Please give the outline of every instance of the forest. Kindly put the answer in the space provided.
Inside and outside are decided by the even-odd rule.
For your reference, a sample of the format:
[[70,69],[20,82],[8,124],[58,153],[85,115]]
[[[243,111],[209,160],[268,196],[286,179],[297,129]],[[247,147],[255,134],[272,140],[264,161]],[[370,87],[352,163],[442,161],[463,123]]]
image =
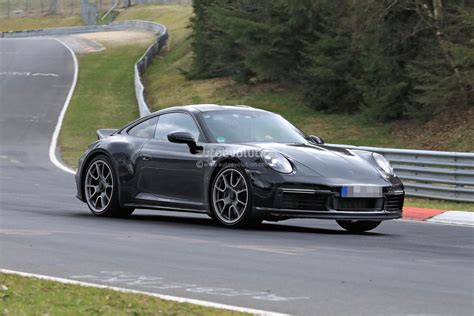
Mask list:
[[332,113],[361,113],[371,121],[384,122],[405,118],[418,118],[426,120],[441,112],[463,109],[474,106],[474,0],[215,0],[193,0],[194,16],[192,20],[192,45],[194,56],[192,68],[187,72],[187,76],[194,79],[224,77],[231,77],[240,83],[255,84],[274,82],[301,89],[305,105],[317,110]]

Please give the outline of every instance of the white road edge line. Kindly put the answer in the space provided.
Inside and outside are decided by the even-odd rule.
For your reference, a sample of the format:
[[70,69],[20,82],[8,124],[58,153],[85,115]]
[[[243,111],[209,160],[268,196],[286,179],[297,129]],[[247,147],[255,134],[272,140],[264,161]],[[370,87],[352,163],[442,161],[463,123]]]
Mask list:
[[56,150],[59,136],[62,125],[64,118],[72,97],[77,83],[78,75],[78,63],[77,58],[73,50],[66,43],[59,39],[55,38],[50,38],[55,40],[61,44],[69,51],[72,56],[74,63],[74,75],[72,84],[67,96],[66,100],[59,115],[58,120],[53,133],[50,145],[49,152],[49,156],[50,160],[55,166],[64,171],[73,174],[77,173],[75,171],[62,163],[60,159],[57,158],[56,154]]
[[447,222],[435,221],[427,220],[421,221],[423,220],[402,219],[396,219],[393,221],[401,221],[405,223],[423,224],[436,225],[452,226],[463,227],[474,227],[474,225],[464,224]]
[[14,275],[45,280],[58,282],[64,284],[76,285],[86,287],[98,288],[103,289],[107,289],[119,292],[134,294],[138,294],[150,296],[169,301],[172,301],[182,303],[188,303],[205,307],[221,309],[232,311],[248,313],[256,315],[273,316],[284,316],[289,314],[284,314],[249,308],[244,308],[236,306],[210,302],[201,300],[184,298],[180,297],[165,295],[149,292],[142,291],[123,288],[91,283],[68,279],[35,274],[6,269],[0,269],[0,273]]

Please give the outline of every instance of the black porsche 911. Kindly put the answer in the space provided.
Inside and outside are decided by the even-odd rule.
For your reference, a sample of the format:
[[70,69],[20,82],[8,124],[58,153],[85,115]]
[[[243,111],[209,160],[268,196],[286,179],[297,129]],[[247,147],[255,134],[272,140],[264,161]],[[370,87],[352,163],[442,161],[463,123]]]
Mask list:
[[90,145],[80,159],[76,178],[78,198],[87,204],[94,215],[101,216],[128,216],[137,208],[191,212],[207,214],[223,225],[233,227],[259,223],[264,220],[277,221],[294,218],[334,219],[345,229],[356,233],[375,229],[382,220],[401,218],[404,199],[404,187],[386,159],[378,154],[360,150],[338,148],[325,145],[320,137],[306,135],[279,115],[259,109],[241,106],[197,105],[174,107],[162,110],[135,121],[118,130],[102,129],[97,131],[98,140]]

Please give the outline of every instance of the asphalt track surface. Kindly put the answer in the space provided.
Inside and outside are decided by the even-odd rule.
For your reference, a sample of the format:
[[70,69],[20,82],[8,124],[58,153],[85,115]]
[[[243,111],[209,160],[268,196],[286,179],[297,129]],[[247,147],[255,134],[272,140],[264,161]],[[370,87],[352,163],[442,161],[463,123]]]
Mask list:
[[374,315],[379,314],[434,314],[471,315],[474,310],[474,228],[401,221],[386,222],[373,232],[363,235],[349,235],[331,221],[295,220],[274,224],[264,224],[258,229],[234,230],[220,227],[204,216],[147,211],[140,211],[129,219],[105,219],[93,217],[85,205],[76,200],[73,176],[55,167],[49,160],[48,150],[55,125],[73,79],[74,68],[73,59],[65,47],[53,40],[20,40],[0,39],[0,123],[1,127],[0,172],[0,268],[53,276],[246,307],[303,315],[330,314]]

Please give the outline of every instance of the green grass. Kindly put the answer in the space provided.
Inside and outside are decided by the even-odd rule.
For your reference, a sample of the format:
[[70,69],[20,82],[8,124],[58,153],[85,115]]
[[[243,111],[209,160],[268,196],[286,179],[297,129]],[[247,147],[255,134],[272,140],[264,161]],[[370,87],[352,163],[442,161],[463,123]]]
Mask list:
[[172,302],[144,295],[117,292],[112,290],[92,288],[75,285],[68,285],[56,282],[0,273],[0,314],[5,315],[112,315],[211,315],[244,315],[244,314],[183,303]]
[[82,25],[79,15],[75,16],[69,16],[65,17],[57,16],[51,16],[39,18],[40,17],[32,17],[4,19],[0,19],[0,32],[9,31],[26,30],[58,27],[71,26],[75,26]]
[[474,203],[468,203],[456,202],[441,200],[437,200],[418,198],[410,198],[405,198],[405,206],[417,207],[424,208],[428,208],[444,210],[468,211],[474,212]]
[[74,95],[65,117],[60,137],[60,143],[62,158],[67,164],[75,167],[79,156],[85,150],[86,146],[96,139],[95,131],[99,128],[118,128],[138,117],[138,110],[134,91],[133,74],[133,67],[148,45],[144,44],[129,43],[124,45],[112,44],[106,45],[107,49],[101,52],[81,55],[79,57],[80,68],[78,81]]

